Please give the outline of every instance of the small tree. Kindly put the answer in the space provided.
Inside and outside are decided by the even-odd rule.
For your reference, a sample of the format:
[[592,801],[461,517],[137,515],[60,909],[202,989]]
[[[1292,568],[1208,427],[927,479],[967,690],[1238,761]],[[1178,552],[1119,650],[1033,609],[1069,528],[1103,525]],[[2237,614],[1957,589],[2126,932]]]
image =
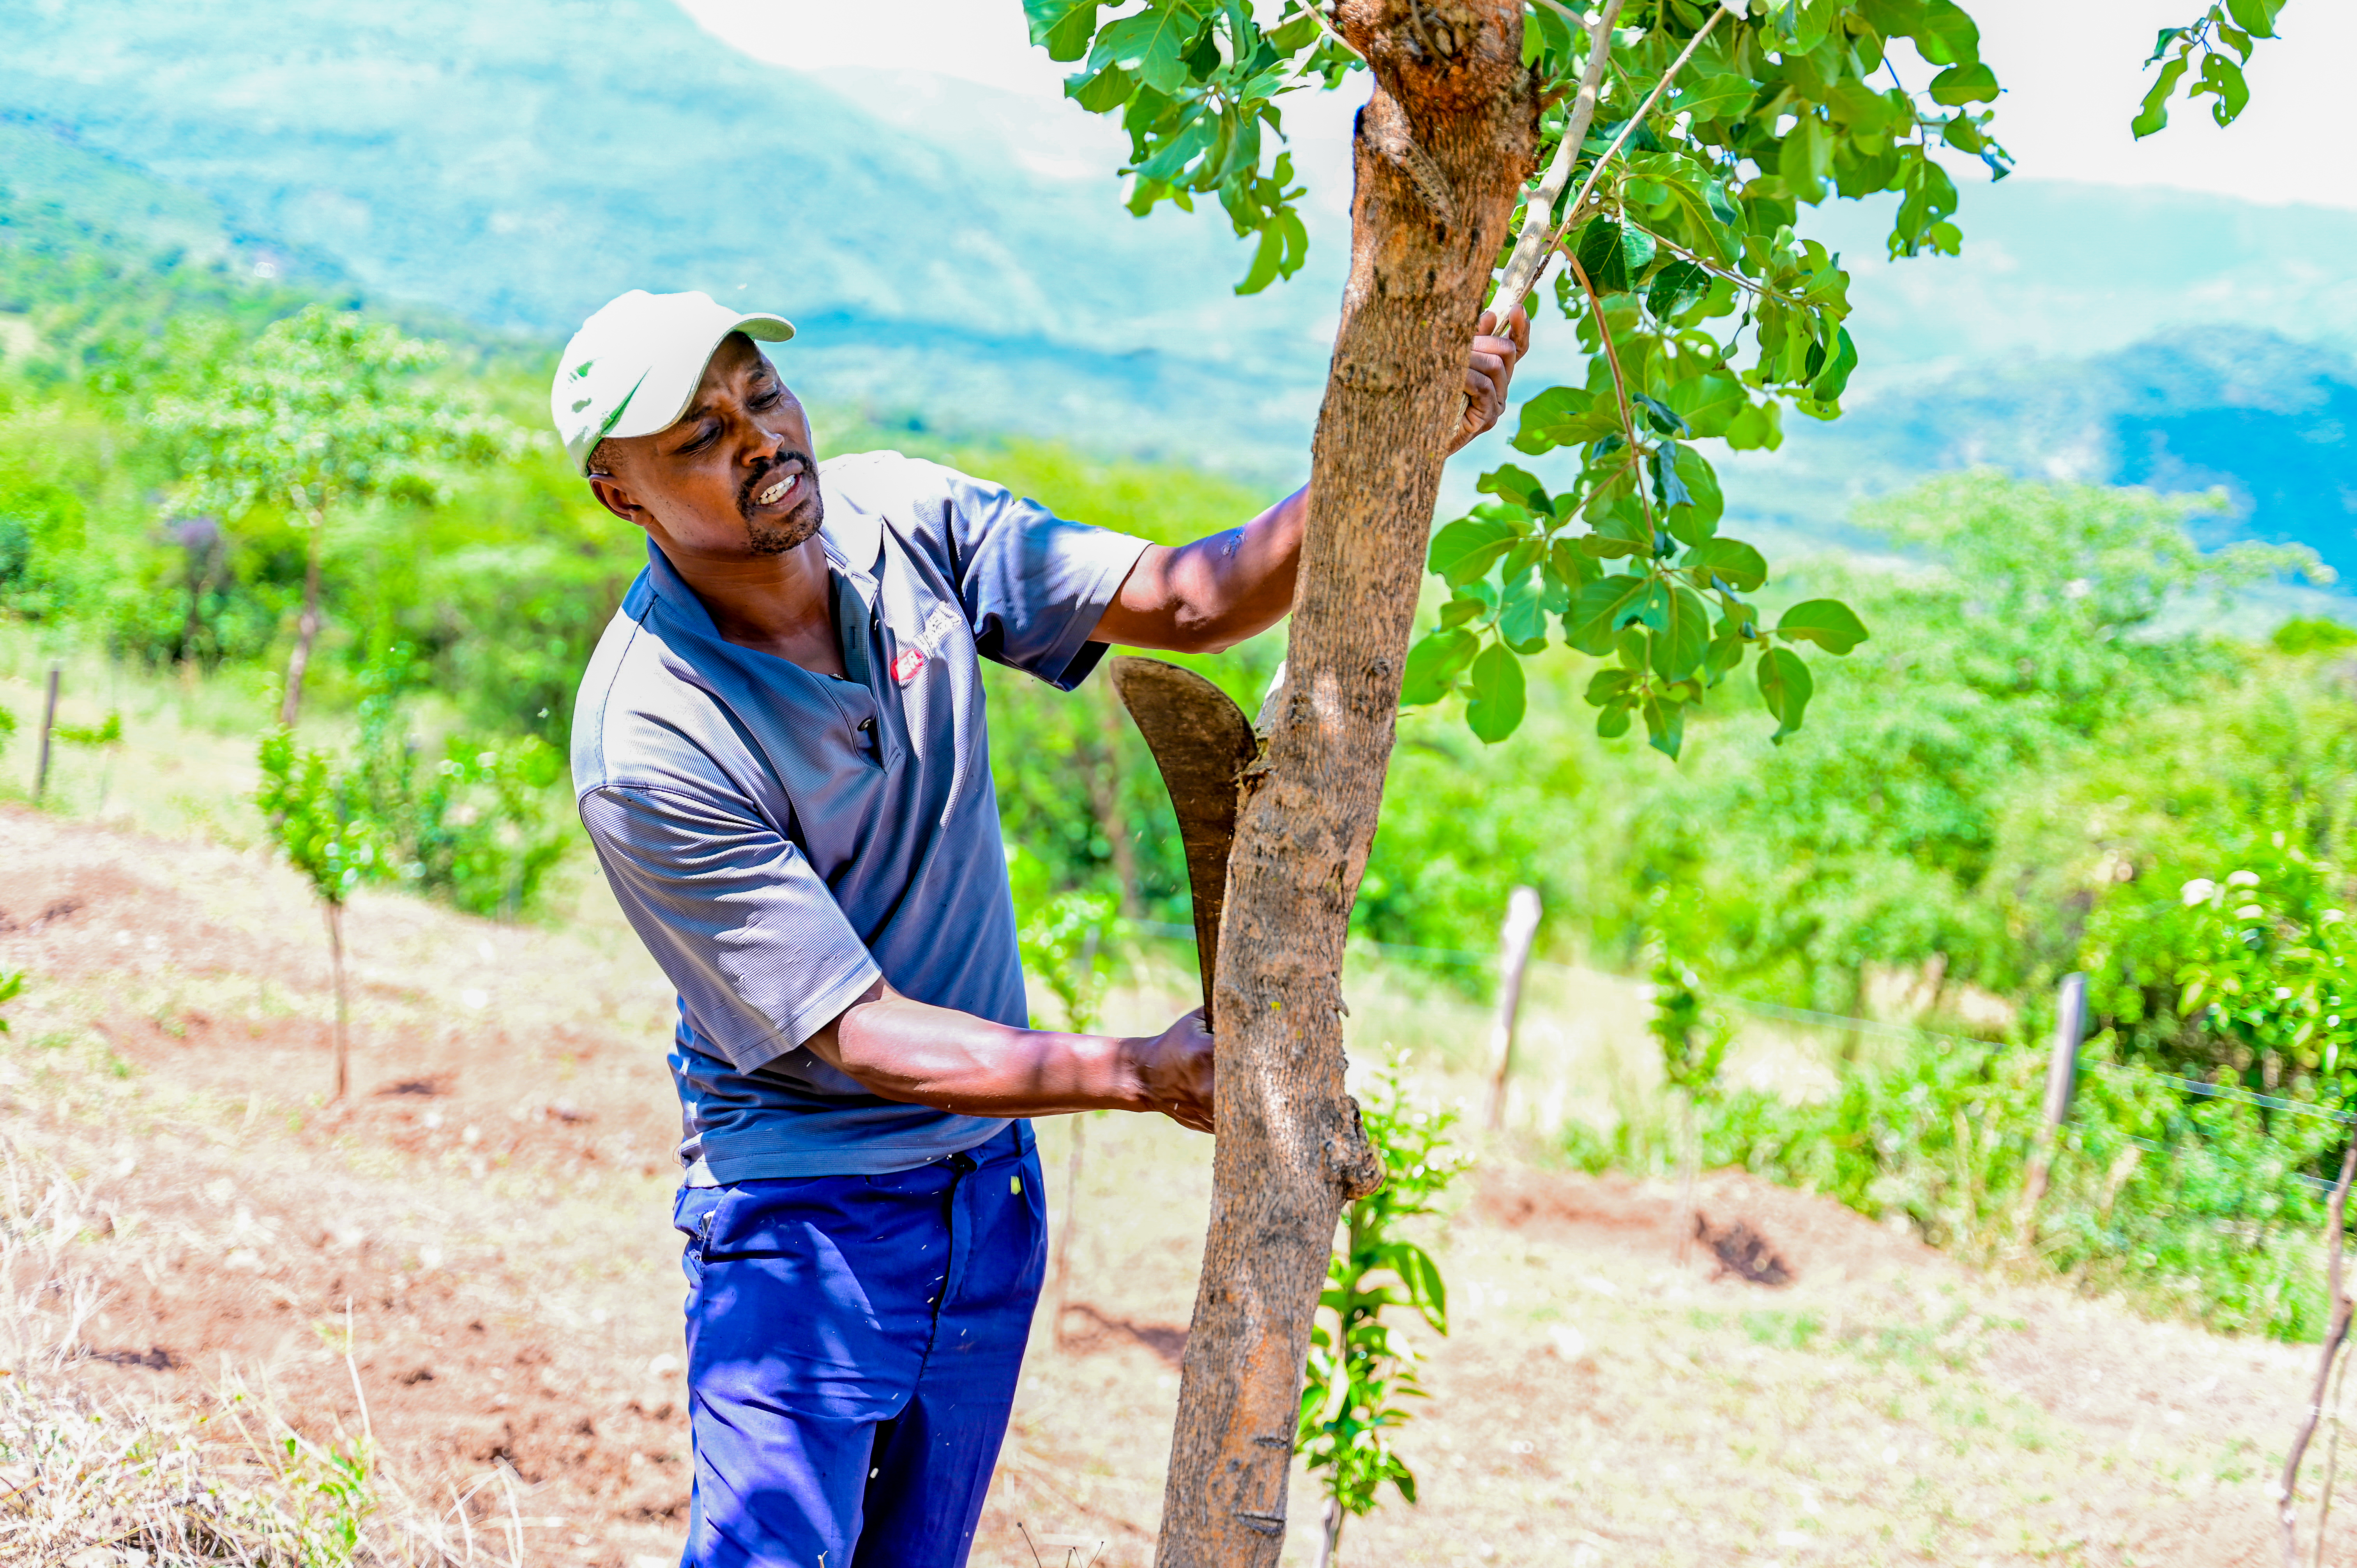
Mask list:
[[[1722,1015],[1706,1006],[1698,976],[1658,938],[1650,943],[1654,1013],[1647,1026],[1660,1046],[1665,1083],[1675,1120],[1682,1208],[1687,1215],[1687,1232],[1700,1230],[1692,1197],[1699,1162],[1697,1109],[1718,1092],[1718,1075],[1731,1035]],[[1682,1234],[1680,1254],[1683,1263],[1687,1238]]]
[[282,727],[264,736],[258,753],[264,780],[255,796],[275,842],[309,881],[321,904],[329,936],[336,1002],[334,1099],[343,1100],[349,1088],[348,1004],[340,916],[351,891],[381,868],[380,831],[371,818],[351,812],[345,783],[324,753],[297,749],[289,732]]
[[1347,1241],[1332,1257],[1311,1341],[1296,1448],[1320,1481],[1327,1499],[1318,1568],[1334,1563],[1346,1518],[1372,1511],[1386,1481],[1412,1504],[1416,1498],[1415,1475],[1390,1445],[1389,1433],[1409,1417],[1395,1400],[1425,1396],[1415,1369],[1422,1358],[1397,1326],[1383,1319],[1386,1307],[1407,1306],[1439,1334],[1448,1333],[1446,1287],[1436,1263],[1422,1248],[1396,1234],[1400,1221],[1435,1212],[1437,1197],[1470,1161],[1446,1140],[1456,1113],[1411,1101],[1401,1080],[1401,1063],[1376,1077],[1361,1106],[1367,1135],[1391,1174],[1379,1191],[1352,1202],[1346,1212]]
[[484,465],[522,452],[527,439],[519,428],[484,410],[470,399],[420,383],[418,374],[441,361],[447,350],[353,313],[338,314],[316,305],[274,324],[223,366],[214,385],[201,397],[163,399],[153,415],[158,425],[183,444],[184,483],[173,505],[182,512],[209,511],[231,521],[267,505],[285,505],[307,538],[303,601],[282,700],[280,724],[290,728],[298,717],[303,683],[319,628],[322,566],[328,518],[340,508],[385,498],[429,503],[438,498],[436,472],[445,465]]

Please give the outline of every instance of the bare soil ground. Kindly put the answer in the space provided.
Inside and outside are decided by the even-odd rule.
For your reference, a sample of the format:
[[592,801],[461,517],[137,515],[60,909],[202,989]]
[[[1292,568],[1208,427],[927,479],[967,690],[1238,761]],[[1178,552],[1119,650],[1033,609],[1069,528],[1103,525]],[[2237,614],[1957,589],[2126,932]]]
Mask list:
[[[391,1466],[417,1495],[448,1497],[496,1466],[515,1474],[529,1562],[648,1568],[675,1560],[688,1492],[674,1239],[666,1225],[677,1115],[662,1066],[670,994],[618,922],[553,930],[488,924],[393,896],[353,906],[355,1093],[329,1106],[329,972],[319,918],[293,875],[248,853],[135,836],[0,810],[0,967],[30,972],[0,1048],[0,1133],[15,1166],[66,1171],[80,1227],[67,1256],[103,1291],[70,1375],[98,1394],[198,1406],[239,1385],[320,1436],[359,1431],[363,1416],[342,1356],[347,1310],[368,1418]],[[2314,1349],[2215,1337],[2041,1283],[1979,1275],[1833,1204],[1725,1172],[1699,1183],[1695,1203],[1722,1248],[1699,1240],[1674,1187],[1534,1169],[1500,1150],[1431,1240],[1452,1287],[1452,1335],[1422,1337],[1430,1399],[1400,1439],[1423,1496],[1349,1525],[1342,1559],[1352,1563],[1920,1563],[2255,1564],[2277,1560],[2268,1487],[2304,1399]],[[1167,1123],[1103,1115],[1092,1120],[1071,1305],[1059,1339],[1043,1314],[974,1561],[997,1565],[1047,1562],[1147,1563],[1208,1194],[1207,1145]],[[1317,1495],[1297,1477],[1289,1560],[1314,1555]],[[1060,1222],[1065,1130],[1042,1131]],[[1724,1252],[1786,1283],[1756,1284],[1725,1265]],[[2325,1559],[2357,1558],[2357,1527]]]

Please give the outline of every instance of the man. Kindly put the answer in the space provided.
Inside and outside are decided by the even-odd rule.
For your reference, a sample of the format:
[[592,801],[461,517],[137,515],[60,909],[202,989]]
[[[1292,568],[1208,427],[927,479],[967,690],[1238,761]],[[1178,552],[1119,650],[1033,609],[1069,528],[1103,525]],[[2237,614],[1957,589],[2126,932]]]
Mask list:
[[[1016,1385],[1045,1255],[1043,1188],[1028,1117],[1094,1109],[1158,1112],[1199,1132],[1213,1127],[1212,1045],[1198,1012],[1147,1037],[1082,1036],[1029,1029],[987,749],[978,660],[991,658],[1071,690],[1114,644],[1207,652],[1254,636],[1289,609],[1307,499],[1298,492],[1238,529],[1176,550],[1063,521],[1003,489],[889,452],[815,460],[807,418],[759,346],[792,336],[782,317],[729,310],[703,295],[630,292],[593,315],[565,349],[551,395],[557,429],[601,504],[649,534],[649,562],[597,648],[577,695],[573,762],[581,813],[620,905],[680,994],[672,1065],[682,1103],[689,1404],[695,1464],[686,1564],[927,1568],[964,1563]],[[1496,423],[1528,326],[1518,313],[1507,336],[1474,339],[1459,446]]]

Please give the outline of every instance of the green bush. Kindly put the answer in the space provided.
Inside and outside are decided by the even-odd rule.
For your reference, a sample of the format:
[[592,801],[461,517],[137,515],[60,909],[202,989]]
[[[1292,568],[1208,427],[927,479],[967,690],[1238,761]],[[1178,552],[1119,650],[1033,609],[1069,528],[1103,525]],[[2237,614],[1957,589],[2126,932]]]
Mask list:
[[419,685],[423,671],[411,650],[398,646],[362,672],[359,733],[344,787],[350,810],[379,825],[382,875],[440,897],[470,913],[514,917],[531,906],[549,873],[562,858],[576,829],[569,792],[557,787],[568,775],[564,756],[534,734],[497,742],[453,736],[433,763],[408,727],[404,696]]
[[[2336,1165],[2346,1130],[2329,1119],[2189,1094],[2149,1070],[2117,1062],[2109,1035],[2093,1040],[2035,1229],[2038,1258],[2093,1291],[2119,1290],[2151,1309],[2191,1316],[2219,1329],[2306,1340],[2319,1333],[2329,1315],[2319,1260],[2325,1196],[2307,1180]],[[2013,1247],[2024,1183],[2041,1121],[2046,1047],[1928,1038],[1884,1060],[1850,1066],[1829,1098],[1796,1104],[1760,1090],[1739,1090],[1696,1107],[1702,1167],[1739,1167],[1773,1181],[1830,1197],[1873,1219],[1900,1218],[1927,1241],[1987,1262]],[[1604,1136],[1575,1125],[1564,1151],[1578,1165],[1667,1173],[1675,1163],[1674,1133],[1659,1119],[1631,1117]]]

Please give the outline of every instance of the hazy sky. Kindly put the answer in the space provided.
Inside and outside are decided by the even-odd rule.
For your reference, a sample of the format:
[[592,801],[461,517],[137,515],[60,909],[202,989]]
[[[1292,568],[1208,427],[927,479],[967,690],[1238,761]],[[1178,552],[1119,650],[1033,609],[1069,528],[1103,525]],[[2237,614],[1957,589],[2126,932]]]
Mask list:
[[[2265,202],[2305,201],[2357,209],[2357,166],[2341,137],[2346,64],[2357,56],[2357,6],[2347,0],[2290,0],[2279,20],[2285,38],[2261,46],[2250,71],[2253,104],[2231,130],[2217,129],[2202,105],[2175,109],[2169,128],[2139,145],[2126,128],[2142,91],[2140,67],[2158,30],[2200,8],[2186,0],[1964,0],[1984,31],[1984,53],[2007,88],[1996,128],[2027,175],[2126,185],[2158,185],[2244,196]],[[983,82],[1040,100],[1055,100],[1062,69],[1028,46],[1016,0],[678,0],[708,31],[759,59],[815,71],[845,67],[927,71]]]

